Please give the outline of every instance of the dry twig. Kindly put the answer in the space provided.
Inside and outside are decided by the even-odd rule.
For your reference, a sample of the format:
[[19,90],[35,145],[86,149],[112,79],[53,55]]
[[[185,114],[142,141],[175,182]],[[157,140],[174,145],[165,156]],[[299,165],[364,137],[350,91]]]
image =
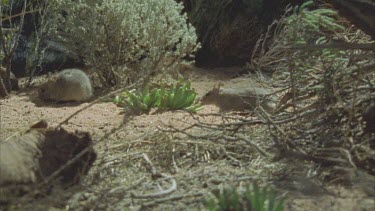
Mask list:
[[161,191],[154,193],[141,195],[133,193],[131,193],[132,198],[144,199],[151,198],[159,198],[172,193],[173,192],[177,190],[177,185],[176,181],[173,177],[163,173],[159,173],[156,169],[156,168],[146,154],[143,153],[142,156],[148,165],[149,171],[151,172],[152,178],[158,178],[162,177],[166,179],[169,179],[171,182],[172,183],[170,188],[166,190],[163,190],[160,186]]

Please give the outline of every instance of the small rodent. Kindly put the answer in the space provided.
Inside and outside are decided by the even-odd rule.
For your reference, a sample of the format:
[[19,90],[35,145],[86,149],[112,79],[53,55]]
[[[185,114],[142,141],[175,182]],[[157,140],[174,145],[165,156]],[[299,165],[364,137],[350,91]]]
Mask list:
[[82,70],[76,69],[65,69],[49,79],[46,83],[40,86],[39,91],[39,97],[43,100],[48,100],[64,102],[69,101],[85,101],[92,97],[92,88],[91,83],[89,78]]
[[260,104],[266,111],[272,111],[275,107],[273,101],[267,98],[262,99],[271,93],[269,90],[261,88],[255,87],[248,87],[226,88],[222,88],[220,83],[216,88],[216,86],[211,90],[204,95],[201,101],[202,105],[213,104],[219,107],[220,111],[236,111],[251,110],[255,109]]

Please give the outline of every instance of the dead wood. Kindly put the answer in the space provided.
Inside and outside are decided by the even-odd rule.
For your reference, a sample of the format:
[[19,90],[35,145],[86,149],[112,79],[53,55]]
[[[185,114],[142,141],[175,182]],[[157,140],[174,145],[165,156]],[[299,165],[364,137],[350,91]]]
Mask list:
[[[13,136],[4,141],[0,141],[0,191],[3,196],[7,198],[19,195],[40,186],[40,184],[44,184],[48,187],[53,183],[66,187],[79,182],[82,176],[86,174],[97,157],[92,147],[93,142],[89,133],[76,131],[75,133],[71,133],[62,128],[47,128],[47,122],[41,121],[32,126],[25,132],[18,136]],[[67,163],[75,158],[74,163]],[[60,172],[55,176],[54,172]],[[84,151],[86,153],[80,154]]]

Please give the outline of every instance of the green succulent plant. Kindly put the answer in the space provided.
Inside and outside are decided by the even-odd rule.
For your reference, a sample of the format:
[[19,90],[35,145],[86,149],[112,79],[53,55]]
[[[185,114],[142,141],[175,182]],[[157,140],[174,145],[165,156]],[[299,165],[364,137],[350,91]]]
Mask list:
[[181,79],[175,84],[171,84],[173,85],[169,88],[165,88],[165,84],[162,85],[160,91],[161,100],[160,103],[159,108],[164,109],[174,110],[185,109],[189,111],[194,112],[198,111],[201,107],[201,106],[197,101],[197,94],[195,90],[191,88],[191,84],[188,80],[187,82],[182,79]]
[[277,198],[276,192],[271,189],[267,187],[259,188],[259,186],[255,184],[251,185],[252,186],[247,186],[245,192],[240,193],[234,188],[229,187],[225,188],[221,191],[213,192],[215,197],[205,201],[205,206],[211,211],[274,211],[282,211],[284,208],[284,199]]
[[114,98],[114,103],[118,105],[119,106],[123,106],[127,107],[132,110],[145,112],[150,110],[153,107],[158,104],[158,101],[160,101],[160,97],[157,89],[152,89],[150,92],[150,87],[148,84],[140,93],[135,90],[126,91],[122,93]]
[[154,88],[150,90],[150,86],[149,84],[140,92],[135,91],[137,90],[126,91],[122,93],[114,98],[114,103],[120,106],[124,106],[132,110],[142,112],[146,112],[153,108],[157,108],[161,110],[178,110],[183,109],[187,110],[191,112],[196,112],[202,107],[197,101],[197,94],[194,89],[191,88],[191,83],[182,79],[180,79],[177,83],[170,85],[163,83],[161,84],[160,88]]

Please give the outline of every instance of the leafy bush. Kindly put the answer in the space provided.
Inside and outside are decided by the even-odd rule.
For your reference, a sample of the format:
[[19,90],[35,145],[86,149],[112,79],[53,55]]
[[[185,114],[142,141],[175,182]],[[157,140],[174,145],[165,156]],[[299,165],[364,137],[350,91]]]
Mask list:
[[140,92],[135,91],[137,90],[126,91],[119,95],[115,97],[114,102],[115,103],[120,106],[124,106],[132,110],[139,112],[148,112],[152,108],[157,108],[161,110],[176,110],[185,109],[191,112],[195,112],[199,110],[201,106],[197,101],[197,94],[194,89],[191,88],[190,82],[187,82],[182,79],[180,79],[177,83],[170,85],[163,83],[161,84],[160,88],[154,88],[150,91],[150,86],[148,85]]
[[[310,157],[317,157],[329,168],[329,172],[334,172],[330,165],[337,165],[357,169],[359,166],[369,171],[370,174],[375,172],[373,158],[367,153],[373,149],[367,143],[371,142],[373,136],[367,131],[368,123],[364,123],[365,111],[372,108],[371,104],[374,100],[373,89],[375,82],[375,70],[372,63],[374,55],[369,49],[362,46],[373,43],[369,37],[352,27],[345,28],[337,13],[330,9],[311,9],[312,2],[310,1],[300,7],[290,8],[288,12],[289,16],[283,17],[267,35],[259,43],[258,58],[252,58],[252,68],[259,70],[270,70],[273,74],[272,80],[273,86],[282,90],[279,104],[274,112],[274,121],[284,120],[287,115],[290,120],[279,126],[283,129],[271,130],[273,137],[284,137],[276,141],[280,143],[288,143],[287,149],[298,151],[302,148]],[[327,148],[332,151],[332,145],[339,149],[336,157],[346,162],[333,162],[329,165],[324,161],[333,155],[324,153]],[[351,146],[364,146],[360,150]],[[266,43],[270,44],[268,49],[263,48]],[[343,149],[347,154],[340,153]],[[337,182],[342,179],[334,178]],[[347,140],[351,140],[349,145]]]
[[251,186],[252,187],[247,186],[245,192],[240,194],[236,189],[232,188],[225,188],[220,192],[214,194],[215,198],[212,198],[204,202],[206,206],[210,211],[231,211],[233,210],[238,211],[243,210],[266,211],[282,211],[283,209],[284,199],[278,199],[275,192],[267,187],[260,188],[255,184]]
[[[250,64],[250,68],[256,70],[268,70],[280,72],[287,72],[291,65],[295,68],[302,72],[306,69],[313,66],[321,60],[321,53],[319,50],[315,51],[307,50],[309,46],[301,46],[304,45],[311,45],[328,43],[330,38],[326,35],[332,35],[338,32],[343,32],[344,30],[343,26],[339,25],[336,20],[338,17],[337,13],[333,10],[324,8],[312,10],[310,9],[313,4],[312,0],[307,2],[300,6],[292,7],[287,8],[284,16],[279,20],[270,26],[266,34],[258,40],[257,48],[254,50]],[[338,52],[336,49],[326,49],[334,54]],[[292,50],[288,50],[287,47],[292,47]],[[294,61],[292,63],[288,62],[290,59]],[[293,47],[297,49],[293,51]]]
[[322,37],[324,33],[335,33],[344,30],[344,26],[337,24],[336,18],[338,17],[337,12],[331,9],[327,9],[323,8],[310,10],[314,3],[312,1],[308,1],[300,6],[293,7],[292,15],[282,20],[285,27],[281,39],[287,44],[304,44],[313,43]]
[[51,32],[84,59],[85,63],[89,66],[93,66],[98,72],[100,78],[104,85],[117,85],[121,81],[133,81],[140,78],[147,80],[152,73],[157,73],[176,70],[178,65],[185,62],[182,58],[192,57],[198,47],[197,40],[194,27],[187,23],[186,14],[181,14],[183,4],[178,4],[173,0],[109,0],[105,1],[99,0],[83,0],[77,1],[53,0],[55,4],[54,20],[56,21],[56,28]]
[[33,1],[21,0],[2,0],[0,3],[0,53],[0,57],[1,65],[6,69],[6,73],[3,82],[7,91],[10,91],[11,87],[10,80],[10,71],[19,77],[27,75],[29,79],[26,85],[30,85],[33,76],[42,69],[42,62],[44,58],[44,52],[47,48],[45,44],[46,34],[47,29],[50,25],[50,23],[45,12],[50,7],[47,1],[38,0]]

